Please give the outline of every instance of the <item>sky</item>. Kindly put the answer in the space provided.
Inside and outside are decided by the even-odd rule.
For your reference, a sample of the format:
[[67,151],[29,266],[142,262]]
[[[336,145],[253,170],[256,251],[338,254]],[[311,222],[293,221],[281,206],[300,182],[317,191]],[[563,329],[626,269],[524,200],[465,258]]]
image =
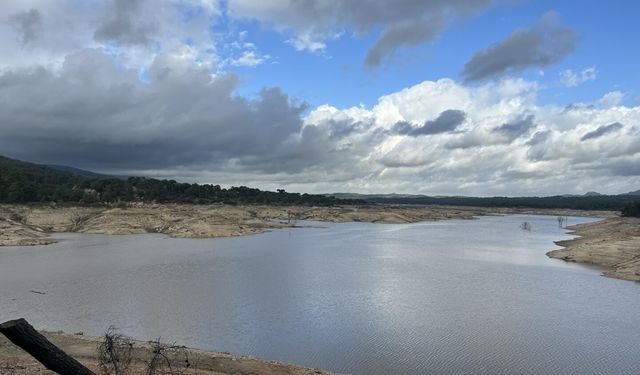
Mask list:
[[170,178],[182,181],[315,193],[339,192],[493,196],[580,194],[590,191],[614,194],[640,189],[640,51],[637,46],[639,2],[630,1],[437,0],[4,0],[0,1],[0,154],[23,160],[71,166],[109,174]]

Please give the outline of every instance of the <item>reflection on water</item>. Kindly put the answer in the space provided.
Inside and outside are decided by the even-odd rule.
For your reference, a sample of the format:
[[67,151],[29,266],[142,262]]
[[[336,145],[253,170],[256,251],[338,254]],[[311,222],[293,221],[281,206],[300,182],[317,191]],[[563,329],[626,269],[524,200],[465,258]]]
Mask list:
[[[112,323],[126,333],[142,339],[159,337],[191,346],[255,356],[355,374],[423,373],[548,374],[640,374],[640,291],[638,283],[602,278],[597,270],[546,258],[545,252],[555,248],[552,241],[567,238],[554,217],[532,216],[506,216],[467,221],[458,220],[400,225],[354,223],[322,224],[325,228],[279,230],[261,235],[220,239],[170,239],[160,235],[118,236],[62,234],[58,244],[42,247],[0,249],[0,316],[4,320],[23,316],[40,328],[99,335]],[[523,221],[531,223],[532,231],[519,229]],[[568,218],[574,224],[588,219]],[[42,296],[28,290],[44,291]]]

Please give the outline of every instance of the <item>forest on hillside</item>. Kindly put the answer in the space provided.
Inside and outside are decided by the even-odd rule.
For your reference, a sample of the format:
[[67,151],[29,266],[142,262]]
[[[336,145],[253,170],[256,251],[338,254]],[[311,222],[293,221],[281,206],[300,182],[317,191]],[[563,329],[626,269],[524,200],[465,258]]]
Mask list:
[[89,204],[100,203],[135,202],[178,203],[203,204],[217,203],[236,204],[244,203],[253,204],[301,205],[367,204],[363,201],[355,199],[337,199],[331,196],[310,194],[291,193],[280,189],[275,192],[242,186],[226,188],[210,184],[183,183],[172,180],[163,180],[141,177],[129,177],[125,179],[106,176],[88,177],[42,165],[24,162],[0,156],[0,203],[62,202]]
[[374,197],[365,199],[369,202],[384,204],[423,205],[447,205],[481,207],[524,208],[538,208],[542,209],[547,208],[587,210],[607,210],[620,211],[627,205],[639,199],[638,195],[625,195],[570,196],[526,197],[436,197],[423,196],[401,197]]

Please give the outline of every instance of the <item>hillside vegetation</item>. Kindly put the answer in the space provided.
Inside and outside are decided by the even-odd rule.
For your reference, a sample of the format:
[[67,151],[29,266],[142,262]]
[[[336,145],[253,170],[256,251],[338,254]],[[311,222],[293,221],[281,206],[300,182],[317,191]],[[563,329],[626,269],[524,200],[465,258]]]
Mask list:
[[638,199],[638,195],[621,194],[623,195],[604,195],[570,196],[526,197],[436,197],[422,196],[400,197],[377,197],[365,198],[365,200],[372,203],[389,204],[432,205],[446,205],[480,207],[528,208],[544,209],[548,208],[561,209],[590,210],[598,210],[621,211],[628,204]]
[[82,176],[78,174],[41,165],[24,162],[0,156],[0,203],[59,202],[66,202],[90,204],[97,203],[132,202],[182,203],[205,204],[215,203],[242,204],[315,205],[327,206],[337,204],[365,204],[363,200],[349,199],[345,200],[337,199],[332,196],[291,193],[280,190],[273,192],[242,186],[225,189],[218,185],[181,183],[173,180],[163,180],[140,177],[130,177],[125,180],[109,176],[92,177]]

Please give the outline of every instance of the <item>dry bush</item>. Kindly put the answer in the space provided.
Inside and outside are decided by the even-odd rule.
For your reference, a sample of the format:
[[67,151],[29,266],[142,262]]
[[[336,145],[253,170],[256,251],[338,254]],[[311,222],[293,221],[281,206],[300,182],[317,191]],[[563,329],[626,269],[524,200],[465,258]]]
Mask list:
[[155,341],[151,342],[152,351],[151,353],[151,357],[147,363],[146,375],[181,375],[186,374],[188,370],[192,367],[189,358],[188,350],[182,346],[177,346],[174,344],[165,344],[158,339]]
[[112,325],[105,333],[103,341],[98,348],[98,367],[103,375],[123,375],[127,374],[133,358],[133,340],[128,337],[118,333]]
[[[117,333],[114,327],[109,327],[104,336],[103,340],[98,349],[98,366],[102,375],[126,375],[133,374],[134,370],[131,365],[136,359],[136,352],[139,355],[145,351],[134,349],[134,340],[121,334]],[[150,346],[150,357],[145,362],[144,369],[140,373],[140,366],[135,373],[150,375],[176,375],[197,374],[197,357],[195,358],[196,363],[192,365],[188,349],[183,346],[178,346],[174,344],[163,343],[160,339],[149,342]],[[137,358],[140,362],[144,358]]]

